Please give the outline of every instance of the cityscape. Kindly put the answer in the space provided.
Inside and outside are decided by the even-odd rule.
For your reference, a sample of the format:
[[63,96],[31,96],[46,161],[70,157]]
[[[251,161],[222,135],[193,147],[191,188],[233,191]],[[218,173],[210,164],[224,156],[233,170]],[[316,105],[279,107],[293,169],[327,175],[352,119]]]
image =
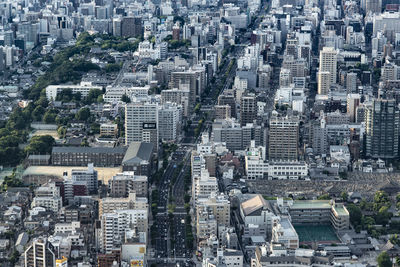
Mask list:
[[0,267],[313,267],[400,267],[400,0],[0,0]]

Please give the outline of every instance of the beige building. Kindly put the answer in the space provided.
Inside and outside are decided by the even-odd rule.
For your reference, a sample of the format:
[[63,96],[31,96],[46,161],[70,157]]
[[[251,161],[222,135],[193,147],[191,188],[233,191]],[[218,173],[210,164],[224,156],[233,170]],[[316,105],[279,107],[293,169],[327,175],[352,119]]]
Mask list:
[[112,177],[109,181],[110,196],[117,198],[122,197],[124,198],[129,197],[129,193],[135,192],[137,197],[147,197],[148,191],[148,180],[147,176],[134,175],[134,172],[123,172],[116,175]]
[[337,51],[332,47],[323,47],[322,51],[320,51],[320,53],[319,72],[329,72],[330,74],[330,81],[331,85],[336,83],[337,69]]
[[106,213],[112,213],[118,210],[140,209],[144,209],[147,210],[148,208],[148,202],[147,198],[141,197],[136,197],[136,193],[130,193],[128,197],[126,198],[114,198],[110,197],[104,198],[99,200],[99,217],[100,219],[102,215]]
[[116,137],[118,133],[118,129],[117,124],[108,123],[104,123],[100,125],[100,135],[103,136],[107,136]]
[[223,194],[224,193],[218,194],[217,195],[214,191],[208,199],[199,199],[197,207],[197,210],[202,210],[206,209],[210,211],[214,216],[219,226],[229,226],[230,224],[230,202],[227,195]]

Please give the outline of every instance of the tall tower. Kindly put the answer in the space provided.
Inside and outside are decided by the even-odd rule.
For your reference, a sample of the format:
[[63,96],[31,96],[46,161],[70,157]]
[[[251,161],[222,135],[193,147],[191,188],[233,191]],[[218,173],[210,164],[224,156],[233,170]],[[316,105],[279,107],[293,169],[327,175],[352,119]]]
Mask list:
[[240,109],[241,123],[242,127],[248,123],[254,123],[252,122],[256,119],[257,111],[257,106],[256,99],[255,95],[243,95],[241,98]]
[[375,13],[381,13],[382,9],[382,0],[366,0],[366,7],[365,9],[366,13],[370,13],[368,12]]
[[299,121],[297,117],[280,117],[276,115],[273,115],[270,120],[269,127],[269,160],[298,160],[299,128]]
[[360,104],[360,95],[358,94],[348,94],[347,97],[347,112],[350,116],[350,121],[355,123],[356,119],[357,108]]
[[383,99],[375,99],[370,106],[367,106],[365,119],[366,121],[366,155],[373,158],[389,159],[398,157],[399,153],[398,151],[399,147],[399,126],[400,118],[399,109],[394,99],[387,100]]
[[335,84],[336,83],[337,71],[337,51],[332,47],[323,47],[322,51],[320,53],[320,57],[319,72],[329,72],[330,74],[330,80],[331,84]]
[[152,103],[149,99],[145,98],[143,99],[134,99],[133,103],[128,103],[125,108],[125,142],[127,146],[132,142],[149,142],[153,143],[157,152],[158,142],[158,128],[157,124],[158,120],[158,103]]

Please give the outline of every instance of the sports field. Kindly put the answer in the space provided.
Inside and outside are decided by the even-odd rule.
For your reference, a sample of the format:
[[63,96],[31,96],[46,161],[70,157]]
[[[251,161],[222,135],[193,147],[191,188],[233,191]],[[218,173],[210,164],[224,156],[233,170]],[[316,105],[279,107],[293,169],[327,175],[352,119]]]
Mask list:
[[295,225],[294,227],[299,237],[299,241],[302,242],[322,242],[333,241],[331,242],[339,241],[336,235],[334,230],[331,225]]

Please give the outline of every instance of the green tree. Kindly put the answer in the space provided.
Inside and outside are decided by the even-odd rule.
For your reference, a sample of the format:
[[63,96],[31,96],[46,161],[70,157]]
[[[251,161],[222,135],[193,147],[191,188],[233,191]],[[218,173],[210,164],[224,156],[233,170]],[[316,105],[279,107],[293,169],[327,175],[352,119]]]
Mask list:
[[41,106],[39,105],[33,110],[32,115],[32,120],[35,121],[41,121],[44,113],[45,113],[45,109]]
[[53,109],[48,109],[50,110],[47,110],[43,117],[43,121],[47,124],[55,123],[57,115],[57,111]]
[[347,202],[348,198],[348,193],[345,191],[343,191],[340,196],[341,196],[342,200],[345,202]]
[[392,262],[389,255],[386,251],[385,251],[381,253],[377,258],[378,267],[392,267]]
[[347,210],[349,211],[350,217],[350,221],[354,227],[361,224],[362,217],[362,213],[360,208],[357,206],[353,204],[351,204],[347,206]]
[[81,108],[76,114],[76,116],[75,116],[77,120],[83,121],[87,121],[89,118],[91,114],[90,113],[90,109],[86,107],[85,108]]
[[36,136],[32,137],[28,145],[25,149],[26,154],[43,154],[47,153],[47,154],[51,153],[52,149],[52,148],[55,144],[55,141],[53,137],[49,135],[45,135],[41,136]]
[[123,96],[122,94],[121,101],[122,101],[126,103],[130,103],[131,101],[129,97],[125,94]]
[[321,195],[316,199],[321,200],[329,200],[332,198],[328,195],[330,194],[325,194]]

